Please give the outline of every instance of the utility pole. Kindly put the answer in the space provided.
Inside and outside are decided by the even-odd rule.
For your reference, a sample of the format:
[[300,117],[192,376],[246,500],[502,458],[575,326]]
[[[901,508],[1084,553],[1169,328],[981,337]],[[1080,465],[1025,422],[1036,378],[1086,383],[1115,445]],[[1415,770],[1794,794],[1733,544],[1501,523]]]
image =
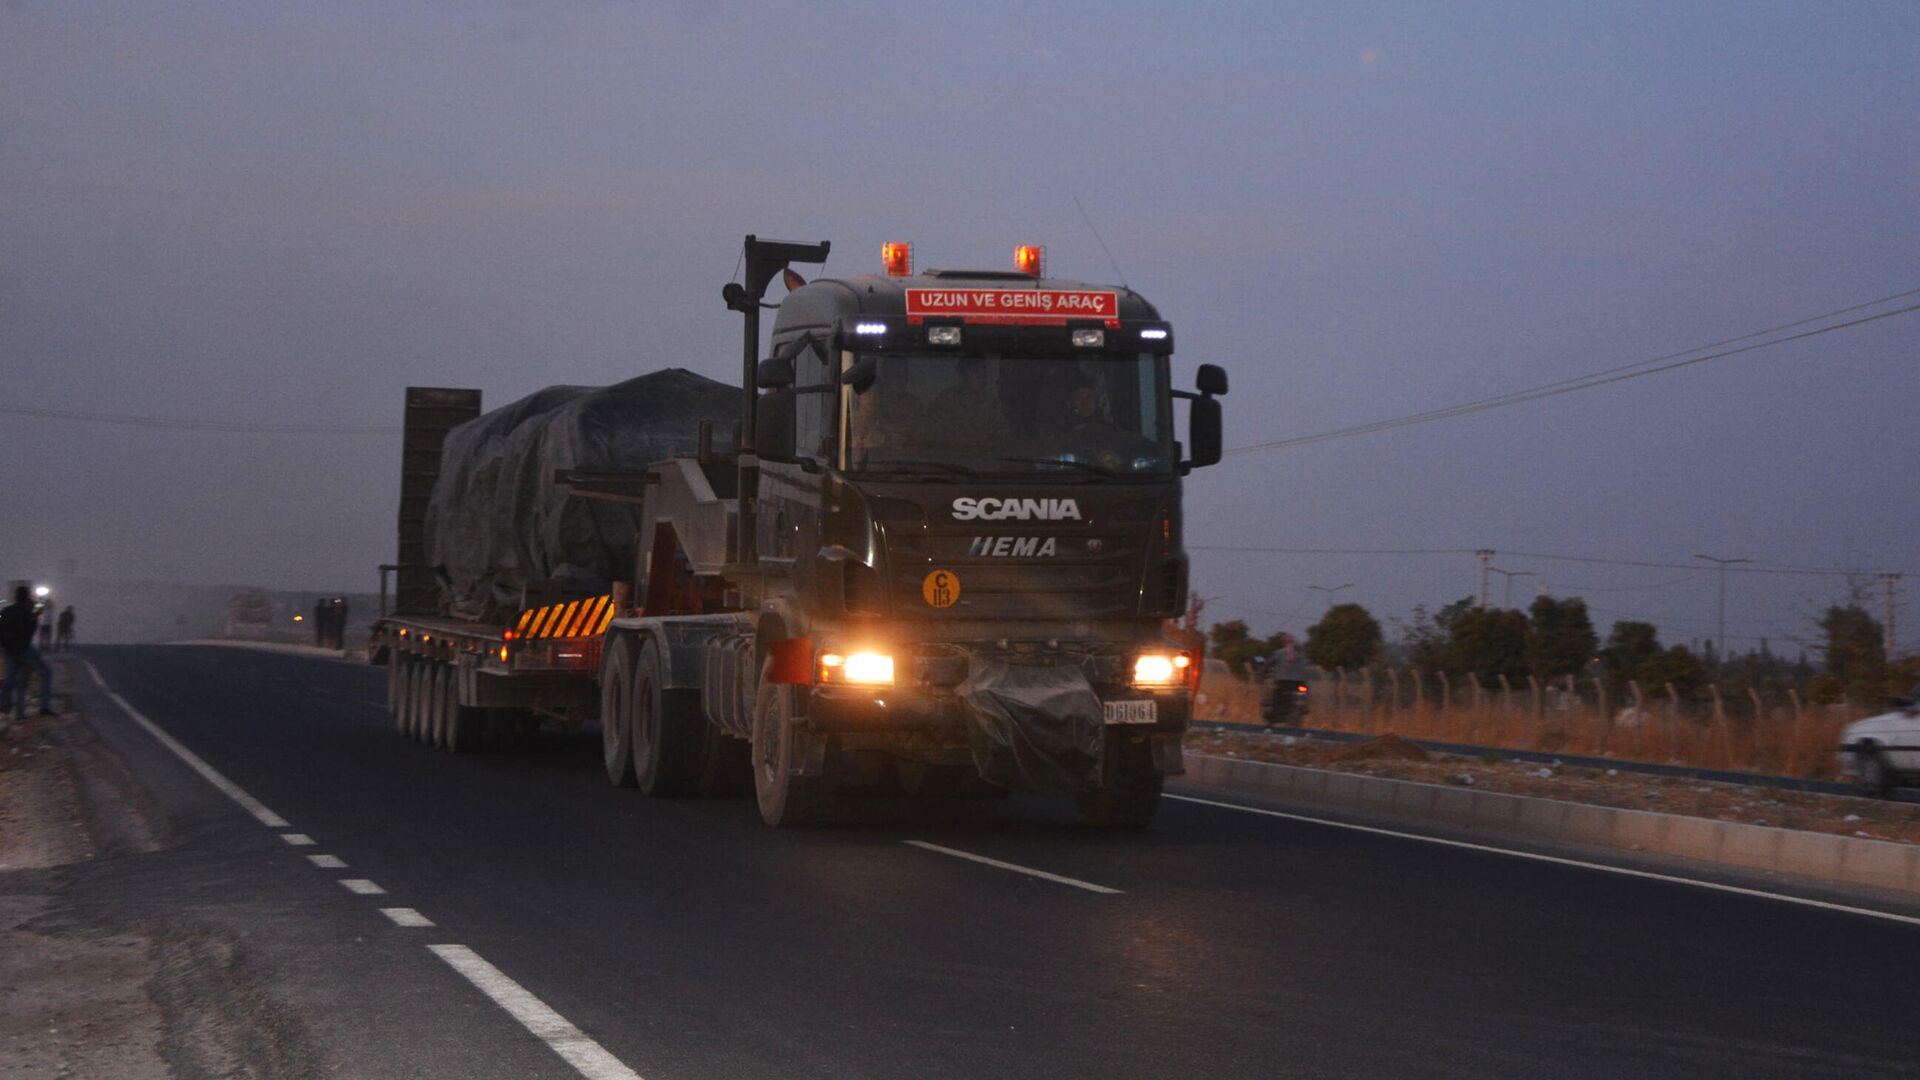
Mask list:
[[1751,562],[1750,558],[1723,558],[1697,553],[1692,557],[1714,563],[1718,566],[1718,603],[1717,610],[1716,661],[1724,663],[1726,654],[1725,629],[1726,570],[1729,565]]
[[1484,609],[1488,606],[1489,598],[1489,579],[1488,575],[1490,560],[1497,553],[1492,549],[1478,549],[1475,553],[1480,562],[1479,597],[1479,608]]
[[1511,608],[1513,578],[1524,576],[1537,576],[1536,572],[1510,571],[1495,567],[1488,566],[1486,570],[1503,575],[1505,579],[1503,606],[1507,608]]
[[1347,588],[1353,587],[1353,583],[1346,583],[1336,586],[1308,585],[1310,589],[1322,592],[1326,595],[1326,609],[1330,610],[1333,605],[1334,594]]
[[1889,572],[1881,575],[1885,588],[1885,603],[1883,633],[1884,646],[1883,651],[1886,660],[1893,661],[1895,654],[1895,612],[1897,583],[1901,580],[1902,574]]

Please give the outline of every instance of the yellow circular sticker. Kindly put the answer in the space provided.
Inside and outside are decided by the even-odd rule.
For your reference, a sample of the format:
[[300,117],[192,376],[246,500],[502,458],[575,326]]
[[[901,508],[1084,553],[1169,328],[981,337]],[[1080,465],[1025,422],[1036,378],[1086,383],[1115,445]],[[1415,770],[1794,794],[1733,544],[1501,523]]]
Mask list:
[[956,603],[961,594],[961,584],[956,574],[945,570],[936,570],[927,575],[923,582],[923,596],[927,604],[937,608],[946,608]]

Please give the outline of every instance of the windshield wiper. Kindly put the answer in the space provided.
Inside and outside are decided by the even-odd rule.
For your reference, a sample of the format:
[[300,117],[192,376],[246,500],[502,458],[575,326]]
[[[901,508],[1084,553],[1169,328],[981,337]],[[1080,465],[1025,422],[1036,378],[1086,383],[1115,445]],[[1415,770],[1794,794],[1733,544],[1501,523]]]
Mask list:
[[1065,466],[1104,477],[1115,477],[1124,476],[1128,474],[1106,468],[1094,462],[1075,459],[1053,458],[1028,458],[1002,457],[995,460],[1010,463],[1037,465],[1056,465]]
[[965,466],[949,462],[929,459],[905,459],[887,458],[877,462],[869,462],[862,466],[862,471],[870,473],[889,471],[897,467],[909,470],[917,468],[932,468],[945,470],[956,475],[975,477],[980,475],[978,470]]

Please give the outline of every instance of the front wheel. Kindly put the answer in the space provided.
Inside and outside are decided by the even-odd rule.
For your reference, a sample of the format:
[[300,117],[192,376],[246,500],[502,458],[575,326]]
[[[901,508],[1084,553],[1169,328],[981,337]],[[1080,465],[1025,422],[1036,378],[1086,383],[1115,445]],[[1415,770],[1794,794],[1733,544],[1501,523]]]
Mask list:
[[825,814],[828,793],[823,778],[795,775],[800,767],[794,698],[797,692],[793,686],[770,683],[763,669],[756,697],[751,748],[755,793],[763,821],[769,826],[788,827],[815,823]]
[[1109,730],[1102,762],[1102,785],[1076,795],[1077,808],[1083,822],[1094,827],[1144,829],[1150,824],[1157,810],[1162,787],[1162,777],[1154,765],[1151,745],[1147,736]]

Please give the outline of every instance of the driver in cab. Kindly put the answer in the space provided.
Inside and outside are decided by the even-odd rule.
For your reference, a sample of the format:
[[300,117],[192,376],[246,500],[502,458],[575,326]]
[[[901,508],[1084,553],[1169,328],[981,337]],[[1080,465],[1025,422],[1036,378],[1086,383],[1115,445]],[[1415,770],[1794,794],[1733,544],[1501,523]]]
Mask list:
[[921,419],[922,405],[900,382],[897,376],[890,378],[883,372],[863,391],[856,391],[851,396],[849,427],[852,455],[855,464],[865,464],[876,451],[883,457],[901,455],[913,446],[914,429]]

